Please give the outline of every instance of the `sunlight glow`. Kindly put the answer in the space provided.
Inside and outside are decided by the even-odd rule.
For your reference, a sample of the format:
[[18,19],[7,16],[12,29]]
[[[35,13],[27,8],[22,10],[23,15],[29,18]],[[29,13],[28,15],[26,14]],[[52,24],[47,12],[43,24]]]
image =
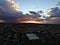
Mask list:
[[50,17],[51,16],[49,12],[46,12],[45,17]]
[[11,3],[13,8],[17,11],[19,11],[19,7],[18,4],[17,4],[12,0],[7,0],[9,4],[10,3]]
[[20,21],[23,23],[31,23],[40,24],[44,24],[46,22],[40,21]]
[[4,20],[0,20],[0,24],[2,22],[6,22]]

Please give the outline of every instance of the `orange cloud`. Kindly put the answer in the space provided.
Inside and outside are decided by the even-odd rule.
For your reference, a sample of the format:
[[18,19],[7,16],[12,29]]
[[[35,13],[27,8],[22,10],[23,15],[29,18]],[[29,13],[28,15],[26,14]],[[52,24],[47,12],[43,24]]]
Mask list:
[[12,0],[7,0],[7,2],[12,4],[12,8],[14,8],[17,12],[19,9],[18,3],[17,5],[13,0]]

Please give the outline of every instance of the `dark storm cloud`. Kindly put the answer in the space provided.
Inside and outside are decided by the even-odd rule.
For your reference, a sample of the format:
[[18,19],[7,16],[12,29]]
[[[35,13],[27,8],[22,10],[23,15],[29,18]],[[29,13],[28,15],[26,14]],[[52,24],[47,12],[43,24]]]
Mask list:
[[47,21],[47,23],[52,24],[60,24],[60,8],[56,7],[53,8],[52,7],[50,12],[49,12],[51,16]]
[[0,0],[0,20],[4,20],[8,23],[15,23],[17,18],[23,17],[21,16],[25,14],[22,14],[22,13],[15,10],[14,9],[13,7],[12,9],[12,4],[7,2],[7,0]]
[[53,7],[55,8],[51,8],[51,12],[50,13],[52,17],[60,17],[60,9],[57,7]]
[[8,3],[7,0],[0,0],[0,6],[6,9],[7,10],[11,10],[12,9],[10,5],[12,5]]
[[12,1],[15,1],[13,0],[10,1],[12,2],[9,2],[10,0],[9,1],[7,0],[0,0],[0,7],[2,7],[8,12],[13,13],[17,12],[12,6],[15,2],[13,4]]
[[11,1],[15,1],[13,0],[6,1],[8,0],[0,0],[0,9],[4,11],[2,12],[6,11],[5,12],[12,14],[10,13],[14,14],[12,13],[16,14],[20,13],[19,14],[21,13],[17,11],[12,7],[13,3],[11,2],[12,3],[8,2]]

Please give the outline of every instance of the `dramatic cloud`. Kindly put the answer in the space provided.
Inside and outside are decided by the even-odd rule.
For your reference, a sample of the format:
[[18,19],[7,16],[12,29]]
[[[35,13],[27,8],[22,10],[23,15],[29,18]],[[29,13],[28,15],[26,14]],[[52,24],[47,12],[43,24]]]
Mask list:
[[15,0],[0,0],[0,22],[3,20],[10,23],[12,22],[13,23],[14,22],[15,23],[17,18],[18,18],[22,17],[23,13],[20,11],[18,11],[18,5],[13,1]]
[[6,9],[7,10],[11,10],[12,9],[10,5],[11,4],[8,4],[7,0],[0,0],[0,6]]
[[55,8],[51,8],[47,11],[47,15],[50,15],[52,17],[60,17],[60,9],[57,7],[53,7]]
[[[47,23],[52,24],[60,24],[60,9],[57,7],[56,7],[49,9],[47,12],[48,15],[50,15],[50,17],[47,21]],[[49,12],[49,10],[50,10],[50,11]]]
[[12,12],[10,11],[14,12],[18,10],[19,8],[17,4],[12,0],[0,0],[0,7],[2,7],[6,9],[6,10]]
[[15,0],[0,0],[0,15],[1,13],[4,14],[1,12],[9,13],[10,17],[11,15],[14,16],[23,15],[23,12],[19,11],[18,12],[19,6],[13,1]]
[[[23,14],[23,12],[17,10],[19,9],[19,6],[14,2],[14,0],[0,0],[0,22],[6,22],[6,23],[16,23],[17,21],[16,21],[18,19],[21,22],[20,20],[25,20],[27,17],[29,17],[28,15]],[[60,24],[60,9],[58,7],[51,8],[51,11],[49,12],[51,16],[51,18],[49,18],[48,20],[45,20],[47,22],[47,24],[49,23],[49,24]],[[33,20],[35,19],[35,17],[37,17],[37,16],[40,17],[41,15],[39,15],[39,13],[33,11],[30,11],[31,14],[29,14],[30,15],[33,14],[34,16],[30,16],[30,18],[29,18],[30,21],[30,18]],[[34,17],[34,16],[36,16]],[[49,10],[48,10],[49,11]],[[42,12],[41,12],[42,13]],[[32,17],[32,18],[31,17]],[[34,17],[34,18],[33,17]],[[28,20],[28,19],[27,20]]]

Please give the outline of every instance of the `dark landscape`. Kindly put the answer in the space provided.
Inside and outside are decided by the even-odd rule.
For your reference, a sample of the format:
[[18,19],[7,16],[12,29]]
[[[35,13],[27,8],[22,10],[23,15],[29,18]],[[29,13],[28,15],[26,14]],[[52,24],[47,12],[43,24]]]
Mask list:
[[[6,23],[4,24],[0,24],[0,45],[55,45],[53,44],[57,45],[60,44],[60,25],[56,24],[51,25],[53,24],[47,24],[49,25],[45,24],[33,24],[29,23],[31,24],[27,23],[22,23],[16,24],[18,23],[12,24],[14,23],[10,24],[12,23],[8,24]],[[28,34],[32,34],[30,33],[35,34],[40,38],[38,39],[31,40],[25,35]]]

